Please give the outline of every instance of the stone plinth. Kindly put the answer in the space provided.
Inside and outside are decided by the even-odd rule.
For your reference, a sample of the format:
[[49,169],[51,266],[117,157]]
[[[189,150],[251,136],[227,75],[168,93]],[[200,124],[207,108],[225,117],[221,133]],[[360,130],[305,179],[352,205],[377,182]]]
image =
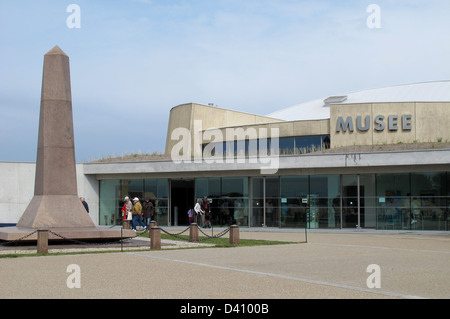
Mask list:
[[239,245],[240,243],[239,228],[240,227],[236,225],[232,225],[230,228],[229,243],[232,245]]
[[155,226],[150,228],[150,248],[153,249],[161,249],[161,230],[159,227]]
[[197,223],[191,223],[189,228],[190,230],[189,238],[189,242],[199,242],[198,226]]

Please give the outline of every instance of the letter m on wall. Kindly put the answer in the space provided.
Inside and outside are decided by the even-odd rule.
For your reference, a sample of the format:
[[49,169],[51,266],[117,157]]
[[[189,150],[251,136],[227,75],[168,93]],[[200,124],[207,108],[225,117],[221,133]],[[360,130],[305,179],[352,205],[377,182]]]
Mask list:
[[342,131],[342,132],[346,132],[348,128],[349,132],[353,132],[354,130],[352,118],[351,116],[348,116],[345,121],[344,121],[342,117],[338,117],[336,124],[336,132],[338,133]]

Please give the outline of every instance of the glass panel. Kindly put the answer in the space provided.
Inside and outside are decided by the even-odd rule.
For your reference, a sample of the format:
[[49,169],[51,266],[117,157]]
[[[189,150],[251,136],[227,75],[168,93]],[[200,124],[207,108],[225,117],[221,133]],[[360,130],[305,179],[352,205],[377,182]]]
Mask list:
[[216,197],[220,196],[221,192],[221,183],[220,178],[209,178],[208,181],[208,196],[211,197]]
[[122,223],[122,215],[120,211],[123,204],[123,199],[121,195],[121,180],[101,180],[99,184],[99,194],[99,225],[114,225]]
[[450,172],[446,172],[447,179],[446,188],[446,196],[445,201],[446,199],[445,206],[446,210],[445,225],[445,229],[442,229],[447,231],[450,230],[450,207]]
[[[281,227],[305,227],[305,221],[307,220],[308,206],[308,191],[309,187],[308,176],[282,176],[280,179],[280,190],[281,222]],[[314,223],[315,219],[314,222],[310,222],[309,224],[316,228]]]
[[284,138],[279,138],[279,154],[282,155],[290,155],[294,154],[294,138],[292,137],[282,137]]
[[224,143],[224,151],[223,153],[225,158],[234,158],[235,154],[235,148],[234,146],[235,142],[233,141],[227,141],[225,142]]
[[[122,180],[123,184],[128,190],[127,194],[134,205],[133,198],[138,197],[142,206],[144,199],[143,200],[144,188],[144,180],[142,179],[132,179],[128,180]],[[142,221],[142,216],[141,219]]]
[[223,178],[199,178],[195,180],[195,198],[200,199],[206,196],[210,203],[212,217],[211,221],[213,225],[226,226],[236,223],[241,226],[248,226],[248,177],[225,177]]
[[[266,210],[266,225],[274,227],[280,227],[281,208],[280,195],[280,181],[279,177],[265,177],[266,193],[266,204],[268,208]],[[272,211],[272,216],[269,216],[267,210]],[[260,220],[260,226],[263,222],[263,220]]]
[[320,228],[340,228],[340,175],[317,175],[310,177],[311,215],[309,227],[316,226]]
[[448,196],[446,196],[446,174],[437,172],[435,173],[411,173],[411,194],[410,201],[411,211],[407,213],[407,218],[406,223],[413,229],[436,230],[444,230],[446,229],[448,202]]
[[324,137],[322,136],[298,136],[300,137],[295,137],[295,145],[296,153],[299,154],[309,153],[310,152],[322,149],[322,141]]
[[135,197],[138,197],[140,201],[142,201],[144,190],[144,180],[142,179],[132,179],[128,180],[124,180],[122,181],[124,185],[128,187],[128,195],[131,199]]
[[226,224],[236,223],[237,225],[244,226],[248,226],[248,177],[224,177],[222,180],[222,192],[219,205],[220,208],[219,213],[222,217],[222,221]]
[[377,191],[376,189],[377,199],[377,218],[377,229],[399,229],[408,228],[408,218],[405,212],[409,209],[410,205],[408,193],[410,195],[410,174],[408,173],[396,174],[377,174],[376,179]]
[[367,174],[365,175],[360,175],[360,189],[361,197],[360,201],[361,209],[361,218],[360,222],[362,227],[367,228],[375,228],[377,223],[376,212],[377,207],[375,181],[375,174]]
[[247,156],[257,156],[258,154],[258,148],[259,140],[255,139],[250,139],[252,140],[247,140],[245,141],[246,153]]
[[221,178],[199,178],[195,180],[195,200],[201,199],[206,196],[209,202],[211,210],[211,221],[212,225],[221,225],[225,223],[225,220],[223,220],[223,209],[219,206],[223,205],[223,201],[221,201]]
[[448,172],[446,173],[447,177],[446,190],[447,188],[446,197],[446,201],[445,205],[446,209],[445,228],[446,231],[450,230],[450,207],[450,172]]
[[144,194],[145,198],[149,198],[153,204],[155,208],[155,213],[154,217],[159,225],[168,225],[168,179],[145,179],[144,182],[145,187],[144,190]]
[[[251,226],[256,227],[260,227],[263,225],[264,221],[264,178],[261,177],[251,178],[252,186],[252,209],[251,222]],[[266,207],[266,210],[271,212],[270,219],[273,219],[273,206],[271,203],[271,207]],[[267,220],[266,223],[267,225]]]
[[358,202],[357,191],[358,193],[357,184],[357,175],[343,175],[342,178],[342,228],[355,228],[358,223]]
[[205,196],[208,196],[208,179],[206,178],[199,178],[195,180],[195,200],[202,199],[204,195]]

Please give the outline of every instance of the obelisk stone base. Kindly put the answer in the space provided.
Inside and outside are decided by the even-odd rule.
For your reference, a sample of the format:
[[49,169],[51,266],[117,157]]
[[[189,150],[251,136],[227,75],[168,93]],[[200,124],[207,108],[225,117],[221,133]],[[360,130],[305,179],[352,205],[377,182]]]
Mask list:
[[17,224],[17,227],[38,228],[67,227],[95,227],[94,223],[86,211],[79,198],[74,195],[35,195]]

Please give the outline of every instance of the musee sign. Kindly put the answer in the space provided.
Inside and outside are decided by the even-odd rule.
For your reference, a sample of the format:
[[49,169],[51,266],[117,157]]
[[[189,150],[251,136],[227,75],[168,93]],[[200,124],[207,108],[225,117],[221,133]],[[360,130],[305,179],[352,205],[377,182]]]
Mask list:
[[[412,115],[410,114],[400,115],[389,115],[387,118],[383,115],[377,115],[374,120],[373,126],[375,131],[381,131],[385,130],[387,124],[388,131],[397,131],[401,125],[402,130],[412,130]],[[354,129],[354,122],[352,116],[348,116],[345,121],[342,117],[338,117],[336,124],[336,133],[348,131],[353,133]],[[356,129],[361,132],[368,131],[371,127],[371,116],[367,115],[364,119],[364,124],[362,121],[362,116],[356,116]]]

